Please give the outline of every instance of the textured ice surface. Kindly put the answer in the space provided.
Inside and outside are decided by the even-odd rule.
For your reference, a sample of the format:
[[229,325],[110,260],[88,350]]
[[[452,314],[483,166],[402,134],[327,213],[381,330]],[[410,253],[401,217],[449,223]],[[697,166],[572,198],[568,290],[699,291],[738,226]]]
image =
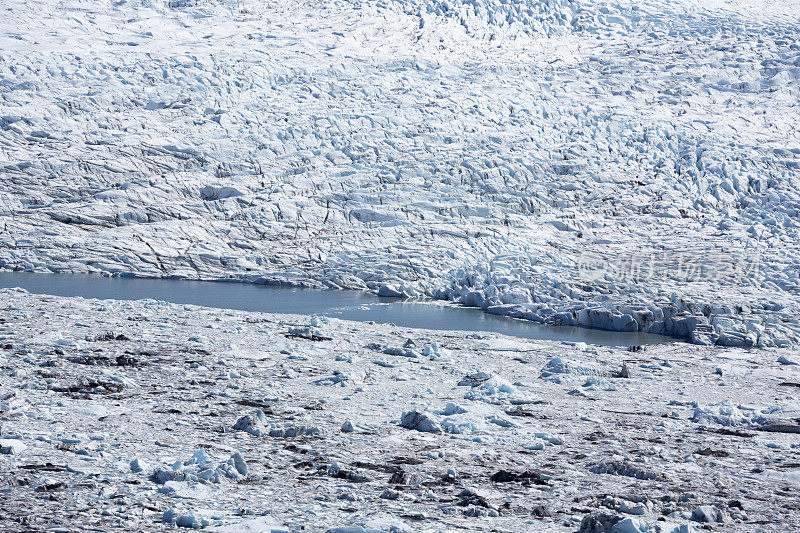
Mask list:
[[[14,409],[0,411],[0,488],[0,530],[160,530],[174,525],[233,531],[498,531],[519,532],[632,531],[686,533],[708,526],[727,532],[800,529],[800,515],[793,504],[800,479],[798,434],[797,366],[778,363],[778,357],[797,357],[797,350],[769,348],[759,352],[678,343],[648,346],[639,351],[542,341],[531,342],[488,334],[445,332],[332,320],[324,324],[327,341],[284,337],[289,328],[308,322],[308,317],[252,313],[143,301],[86,300],[0,290],[0,391],[18,401]],[[374,348],[410,341],[417,346],[438,345],[450,358],[404,358],[403,364],[389,367],[372,363]],[[582,388],[588,368],[614,387]],[[363,378],[320,387],[318,377],[360,374]],[[230,350],[231,345],[258,347],[260,356]],[[614,376],[623,359],[631,370],[628,378]],[[565,371],[540,376],[539,368],[557,368],[556,357]],[[201,349],[196,342],[200,330],[206,340]],[[516,348],[498,355],[495,347]]]
[[246,280],[368,289],[388,295],[426,294],[485,308],[490,312],[556,324],[672,332],[699,342],[741,346],[783,344],[798,340],[798,227],[800,8],[796,0],[761,2],[518,0],[378,0],[324,2],[235,0],[80,2],[74,1],[10,0],[4,4],[0,43],[0,266],[22,269]]

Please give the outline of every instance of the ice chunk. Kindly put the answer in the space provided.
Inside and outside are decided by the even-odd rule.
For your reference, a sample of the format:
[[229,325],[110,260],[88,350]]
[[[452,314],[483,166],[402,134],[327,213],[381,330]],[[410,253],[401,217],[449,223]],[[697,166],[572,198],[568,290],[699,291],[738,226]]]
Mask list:
[[294,438],[300,436],[314,436],[321,435],[322,431],[319,427],[306,425],[294,425],[290,426],[286,426],[283,428],[274,428],[269,431],[269,436],[279,438]]
[[468,411],[462,407],[451,402],[448,402],[443,410],[439,414],[446,416],[449,416],[457,414],[463,414]]
[[599,462],[598,466],[590,467],[590,471],[597,474],[606,474],[629,477],[642,480],[667,480],[666,475],[661,472],[644,468],[644,467],[623,461],[613,460]]
[[511,420],[499,416],[494,415],[486,417],[487,422],[497,425],[504,428],[512,428],[519,427],[519,425]]
[[709,523],[723,522],[725,519],[724,513],[719,509],[710,505],[704,505],[706,506],[701,506],[693,510],[691,519],[698,522]]
[[194,452],[193,456],[184,462],[177,461],[170,467],[158,467],[150,478],[158,484],[165,484],[171,481],[198,481],[208,483],[220,483],[226,479],[237,481],[246,474],[246,465],[240,456],[241,463],[237,465],[236,453],[226,462],[216,462],[201,448]]
[[726,426],[731,426],[744,425],[750,423],[750,417],[747,416],[729,401],[717,404],[703,407],[699,406],[694,410],[692,421],[699,423],[711,423]]
[[184,512],[173,509],[166,510],[162,517],[162,521],[172,524],[179,527],[197,529],[210,525],[210,521],[195,510],[189,510]]
[[499,398],[506,398],[509,396],[517,394],[516,388],[503,378],[495,375],[491,375],[486,379],[477,383],[465,395],[465,399],[476,400],[481,400],[490,403],[497,403]]
[[0,453],[5,454],[16,455],[21,453],[27,446],[21,440],[17,439],[0,439]]
[[235,468],[237,472],[243,476],[246,476],[248,472],[248,468],[244,460],[239,452],[237,452],[232,455],[230,460],[232,461]]
[[265,417],[262,411],[259,410],[252,414],[246,415],[239,418],[233,427],[234,430],[241,430],[258,437],[262,436],[266,434],[266,430],[263,423]]
[[415,410],[403,412],[401,419],[400,426],[405,428],[422,432],[435,433],[442,433],[442,430],[440,426],[431,416],[426,413]]
[[184,465],[203,464],[211,462],[211,459],[208,455],[204,449],[200,448],[194,452],[192,457],[188,460],[184,462]]
[[433,343],[425,345],[422,352],[422,355],[434,359],[443,357],[447,355],[447,352],[439,347],[438,343],[434,342]]
[[542,369],[541,374],[542,377],[548,377],[554,374],[560,373],[564,374],[569,373],[570,369],[568,364],[559,357],[555,357],[548,362]]
[[146,463],[142,460],[138,458],[134,458],[134,459],[130,461],[130,468],[132,472],[136,473],[141,472],[147,469]]
[[208,531],[215,533],[289,533],[291,530],[284,526],[274,518],[267,516],[247,519],[237,523],[209,528]]
[[329,529],[326,533],[413,533],[414,529],[407,525],[400,519],[388,514],[377,514],[366,518],[354,518],[348,525],[336,527]]
[[195,482],[177,481],[167,481],[157,492],[165,494],[171,497],[187,499],[206,499],[213,496],[212,491],[206,485]]
[[647,530],[647,524],[640,520],[629,517],[615,524],[610,531],[613,533],[645,533]]
[[699,531],[695,527],[690,524],[675,525],[671,525],[663,524],[660,530],[666,533],[696,533]]

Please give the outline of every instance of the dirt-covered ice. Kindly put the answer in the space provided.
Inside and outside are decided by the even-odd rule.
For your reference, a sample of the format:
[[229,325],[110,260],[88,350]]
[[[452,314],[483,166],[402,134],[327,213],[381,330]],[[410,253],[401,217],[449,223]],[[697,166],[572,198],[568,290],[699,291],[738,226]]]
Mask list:
[[787,349],[733,349],[680,343],[625,349],[515,339],[487,334],[430,331],[289,315],[269,315],[144,301],[131,302],[32,295],[20,290],[1,290],[0,301],[0,529],[7,531],[50,529],[155,530],[177,526],[226,531],[580,531],[587,532],[796,531],[800,526],[795,494],[800,480],[798,433],[800,355]]

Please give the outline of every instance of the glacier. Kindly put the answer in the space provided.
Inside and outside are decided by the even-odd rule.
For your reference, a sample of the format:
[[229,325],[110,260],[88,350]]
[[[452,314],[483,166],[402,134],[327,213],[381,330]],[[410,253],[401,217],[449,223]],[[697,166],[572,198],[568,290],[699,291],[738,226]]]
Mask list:
[[331,2],[228,0],[123,0],[106,5],[74,1],[8,0],[0,33],[0,264],[3,269],[196,279],[231,279],[249,282],[367,290],[386,295],[438,298],[544,323],[672,334],[700,343],[747,347],[789,346],[800,339],[799,131],[800,3],[794,0],[758,3],[636,0],[601,2],[566,0],[342,0]]

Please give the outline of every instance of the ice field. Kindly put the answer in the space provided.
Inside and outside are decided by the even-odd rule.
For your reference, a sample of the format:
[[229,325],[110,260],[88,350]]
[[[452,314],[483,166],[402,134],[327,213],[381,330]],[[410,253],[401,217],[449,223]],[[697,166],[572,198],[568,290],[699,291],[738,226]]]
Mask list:
[[[84,275],[67,291],[0,288],[0,531],[161,531],[179,527],[224,532],[400,533],[465,531],[614,533],[789,532],[800,530],[800,402],[800,1],[376,0],[114,0],[109,2],[6,0],[0,7],[0,276]],[[521,334],[512,329],[480,330],[476,316],[489,323],[582,327],[588,341]],[[251,300],[279,293],[253,285],[183,282],[175,279],[279,285],[287,304],[269,308]],[[429,312],[415,323],[385,319],[404,305]],[[309,311],[306,293],[288,286],[328,289],[329,299]],[[183,297],[181,287],[198,286],[205,300]]]
[[526,1],[238,2],[11,2],[5,3],[0,46],[0,160],[2,171],[0,261],[4,268],[212,279],[231,278],[442,298],[547,323],[676,334],[698,342],[737,346],[793,345],[798,339],[798,263],[800,14],[798,2],[634,2],[612,3]]
[[518,339],[492,334],[432,331],[310,317],[220,310],[146,300],[135,302],[42,296],[2,288],[0,337],[0,487],[0,529],[7,531],[151,531],[179,527],[234,532],[306,531],[392,533],[467,531],[621,533],[796,531],[800,525],[797,506],[800,358],[796,350],[721,348],[678,343],[647,346],[640,350]]

